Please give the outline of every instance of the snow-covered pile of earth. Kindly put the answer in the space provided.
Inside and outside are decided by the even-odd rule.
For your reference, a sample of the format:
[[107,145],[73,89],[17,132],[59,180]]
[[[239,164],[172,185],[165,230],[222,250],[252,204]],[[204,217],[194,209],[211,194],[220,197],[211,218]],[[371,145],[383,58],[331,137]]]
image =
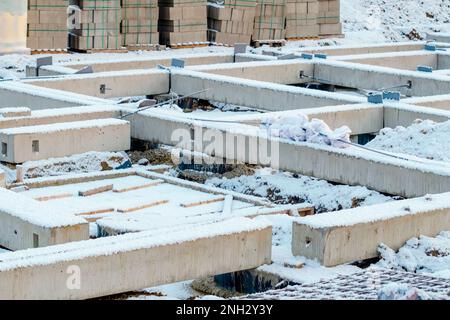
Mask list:
[[430,120],[416,120],[412,125],[406,128],[401,126],[396,127],[395,129],[387,128],[382,129],[377,137],[365,146],[376,149],[398,153],[402,153],[432,160],[443,161],[450,161],[450,121],[439,123],[434,122]]
[[405,245],[396,252],[382,243],[378,249],[381,259],[376,265],[380,267],[419,273],[450,279],[450,231],[444,231],[434,238],[425,236],[408,240]]
[[323,120],[315,119],[309,120],[306,115],[299,114],[294,116],[288,117],[279,116],[275,117],[268,117],[261,122],[261,128],[267,130],[268,134],[273,137],[277,137],[287,139],[298,142],[305,142],[328,145],[339,148],[344,148],[349,147],[351,130],[348,126],[343,126],[333,131],[329,127]]
[[450,1],[446,0],[341,0],[341,18],[346,36],[366,42],[373,41],[384,41],[388,40],[397,41],[412,39],[420,39],[425,38],[427,32],[450,32]]
[[387,202],[394,199],[360,186],[334,185],[326,181],[306,176],[298,175],[286,172],[273,171],[267,167],[263,169],[258,169],[254,175],[248,176],[242,176],[230,179],[222,178],[213,178],[206,181],[206,184],[246,194],[257,196],[264,197],[276,203],[286,204],[305,203],[310,203],[314,206],[317,213],[333,211]]
[[47,160],[31,161],[25,162],[23,165],[23,178],[35,178],[47,176],[57,176],[69,173],[84,173],[98,171],[106,171],[131,167],[131,162],[127,155],[123,153],[113,152],[89,152],[62,158],[52,158]]

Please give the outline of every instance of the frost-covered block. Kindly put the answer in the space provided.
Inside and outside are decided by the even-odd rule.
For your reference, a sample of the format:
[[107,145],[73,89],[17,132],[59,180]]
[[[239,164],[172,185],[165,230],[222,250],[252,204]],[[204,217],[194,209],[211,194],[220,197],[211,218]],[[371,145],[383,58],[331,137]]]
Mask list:
[[400,101],[401,96],[400,92],[386,91],[384,92],[383,93],[383,99],[391,100]]
[[371,93],[373,94],[369,94],[368,98],[368,102],[371,103],[378,104],[382,104],[383,102],[383,95],[381,94],[377,94]]
[[417,71],[431,73],[433,72],[433,68],[429,66],[417,66]]
[[0,160],[11,163],[21,163],[32,160],[39,160],[57,157],[62,157],[92,151],[121,151],[128,150],[130,146],[130,139],[131,131],[129,122],[117,119],[100,119],[98,120],[93,120],[59,123],[44,125],[21,127],[0,130],[0,139],[1,147]]
[[313,55],[313,54],[306,53],[302,53],[301,57],[304,59],[312,60],[314,56]]
[[42,202],[37,201],[21,194],[0,188],[0,245],[11,250],[19,250],[46,246],[60,244],[68,242],[85,240],[89,239],[89,225],[87,221]]
[[314,56],[315,58],[322,59],[327,59],[327,55],[325,54],[320,53],[316,53]]
[[396,251],[410,239],[421,235],[434,236],[444,230],[450,230],[450,193],[443,193],[434,195],[399,201],[390,202],[353,209],[339,211],[339,219],[336,219],[336,213],[330,212],[313,216],[298,218],[293,225],[293,236],[292,249],[294,255],[303,256],[312,259],[317,259],[323,266],[334,266],[345,263],[372,258],[378,256],[379,243],[383,243]]
[[428,51],[436,51],[437,49],[436,45],[434,44],[426,44],[424,49]]
[[180,68],[184,68],[185,64],[185,61],[181,59],[179,59],[173,58],[171,61],[171,66],[174,67]]

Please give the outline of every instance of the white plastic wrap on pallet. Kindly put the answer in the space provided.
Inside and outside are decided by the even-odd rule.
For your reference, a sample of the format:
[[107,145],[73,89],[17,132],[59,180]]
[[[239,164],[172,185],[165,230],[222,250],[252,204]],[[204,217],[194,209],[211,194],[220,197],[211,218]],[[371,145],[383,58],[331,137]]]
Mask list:
[[0,54],[19,53],[23,53],[27,51],[26,46],[27,20],[27,0],[0,0],[0,20],[2,24],[0,28]]

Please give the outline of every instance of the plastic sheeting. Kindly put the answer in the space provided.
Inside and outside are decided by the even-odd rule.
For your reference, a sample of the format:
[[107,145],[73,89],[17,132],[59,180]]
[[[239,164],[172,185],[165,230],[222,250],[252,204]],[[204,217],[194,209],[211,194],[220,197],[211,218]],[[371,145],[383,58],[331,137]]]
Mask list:
[[338,148],[344,148],[349,147],[351,130],[347,126],[343,126],[332,131],[324,121],[317,119],[309,120],[307,116],[300,114],[292,117],[270,117],[263,120],[261,124],[262,128],[267,129],[270,136],[277,137],[299,142],[306,142],[329,145]]
[[0,0],[0,54],[17,53],[21,53],[26,52],[27,16],[27,0]]

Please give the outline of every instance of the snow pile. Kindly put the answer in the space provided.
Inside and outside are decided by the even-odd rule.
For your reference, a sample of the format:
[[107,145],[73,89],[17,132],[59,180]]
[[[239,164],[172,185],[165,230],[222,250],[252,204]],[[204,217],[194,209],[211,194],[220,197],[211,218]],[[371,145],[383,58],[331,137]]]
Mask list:
[[380,300],[433,300],[437,298],[434,294],[425,292],[426,291],[411,287],[406,284],[391,283],[386,285],[379,291],[378,298]]
[[450,231],[443,231],[435,238],[424,236],[417,238],[413,238],[407,241],[405,245],[396,252],[382,243],[378,249],[381,259],[376,265],[380,267],[419,273],[450,279]]
[[401,126],[396,127],[395,129],[387,128],[382,129],[377,137],[365,146],[376,149],[398,153],[402,153],[432,160],[443,161],[450,161],[450,121],[440,123],[436,123],[430,120],[416,120],[412,125],[406,128]]
[[254,175],[250,176],[241,176],[233,179],[219,178],[213,178],[206,181],[206,184],[237,192],[266,198],[273,202],[283,204],[310,203],[314,206],[317,213],[347,209],[392,201],[394,199],[360,186],[334,185],[326,181],[306,176],[298,175],[286,172],[272,172],[271,169],[258,169]]
[[11,54],[7,55],[0,56],[0,79],[17,79],[21,77],[25,77],[25,71],[27,65],[33,65],[35,62],[35,58],[28,55]]
[[49,176],[57,176],[69,173],[84,173],[98,171],[104,171],[127,168],[131,167],[131,162],[126,154],[115,152],[88,152],[85,153],[63,158],[54,158],[46,160],[32,161],[25,162],[23,165],[23,174],[25,179],[35,178]]
[[425,38],[426,32],[430,32],[439,31],[446,32],[450,31],[449,16],[450,18],[450,4],[448,0],[341,0],[341,18],[346,36],[354,40],[358,39],[366,43],[372,41],[382,41],[389,40],[396,41]]
[[299,114],[289,117],[284,117],[280,116],[274,117],[269,117],[261,121],[261,128],[267,130],[269,135],[273,137],[277,137],[287,139],[298,142],[305,142],[328,145],[339,148],[344,148],[349,147],[351,130],[347,126],[343,126],[333,131],[329,127],[323,120],[315,119],[309,120],[306,115]]

